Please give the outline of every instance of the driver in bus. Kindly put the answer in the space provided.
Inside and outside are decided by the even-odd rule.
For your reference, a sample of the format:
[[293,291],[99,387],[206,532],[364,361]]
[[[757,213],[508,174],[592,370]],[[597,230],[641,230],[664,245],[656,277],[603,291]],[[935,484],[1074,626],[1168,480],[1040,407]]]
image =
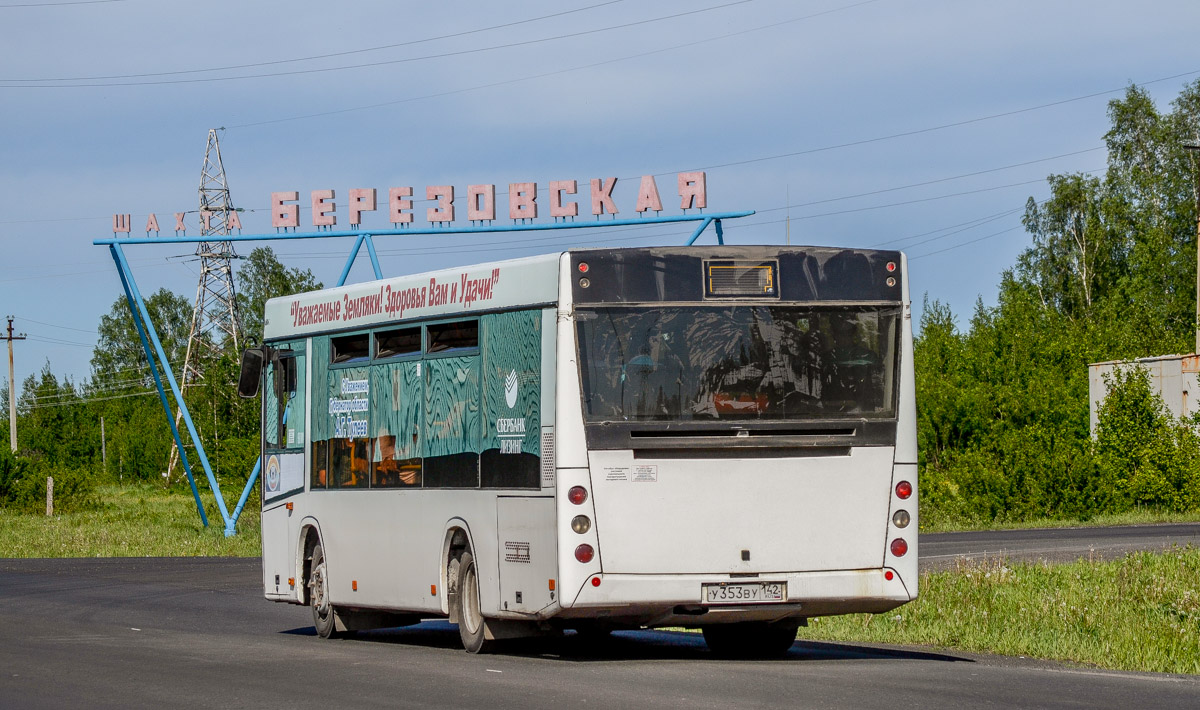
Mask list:
[[871,384],[878,371],[880,362],[878,354],[861,343],[857,318],[853,315],[835,315],[830,316],[830,330],[832,334],[832,346],[822,359],[825,372],[822,400],[840,411],[865,410],[874,403],[861,400],[873,391]]

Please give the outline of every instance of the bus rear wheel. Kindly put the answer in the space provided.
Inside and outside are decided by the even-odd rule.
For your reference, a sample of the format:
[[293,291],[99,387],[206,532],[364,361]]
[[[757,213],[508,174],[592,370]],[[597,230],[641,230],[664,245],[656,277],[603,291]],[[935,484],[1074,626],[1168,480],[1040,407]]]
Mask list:
[[310,604],[312,608],[314,626],[318,636],[325,639],[343,637],[352,634],[338,630],[337,613],[329,598],[329,588],[328,573],[323,552],[323,546],[317,542],[312,551],[308,583]]
[[459,633],[465,649],[470,653],[489,653],[494,647],[494,641],[486,638],[486,623],[482,614],[479,596],[479,584],[477,568],[471,552],[464,552],[459,560],[456,602]]
[[774,658],[786,654],[795,641],[799,623],[785,622],[771,624],[764,622],[743,622],[708,626],[702,628],[705,641],[710,650],[718,657],[731,659],[746,658]]

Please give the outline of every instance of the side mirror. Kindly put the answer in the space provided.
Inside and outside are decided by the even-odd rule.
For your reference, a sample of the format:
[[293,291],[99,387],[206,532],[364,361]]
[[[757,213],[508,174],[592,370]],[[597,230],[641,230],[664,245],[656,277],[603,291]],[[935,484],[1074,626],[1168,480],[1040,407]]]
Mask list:
[[243,352],[238,384],[238,395],[243,398],[252,398],[257,396],[265,357],[264,348],[250,348]]

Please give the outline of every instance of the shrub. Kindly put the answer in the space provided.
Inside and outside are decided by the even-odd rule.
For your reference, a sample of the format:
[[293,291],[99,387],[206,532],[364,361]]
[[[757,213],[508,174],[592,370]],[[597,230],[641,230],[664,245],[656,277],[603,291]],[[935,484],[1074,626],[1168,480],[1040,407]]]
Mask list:
[[1094,447],[1097,470],[1090,493],[1093,504],[1100,512],[1121,512],[1137,507],[1152,507],[1175,511],[1191,510],[1200,505],[1200,437],[1197,433],[1195,420],[1176,420],[1169,414],[1161,397],[1151,389],[1149,376],[1144,368],[1117,369],[1107,379],[1108,393],[1098,412],[1098,422]]
[[47,477],[54,477],[54,511],[59,512],[69,512],[97,508],[96,482],[86,469],[37,463],[13,454],[5,448],[0,452],[0,506],[14,511],[35,513],[45,511]]

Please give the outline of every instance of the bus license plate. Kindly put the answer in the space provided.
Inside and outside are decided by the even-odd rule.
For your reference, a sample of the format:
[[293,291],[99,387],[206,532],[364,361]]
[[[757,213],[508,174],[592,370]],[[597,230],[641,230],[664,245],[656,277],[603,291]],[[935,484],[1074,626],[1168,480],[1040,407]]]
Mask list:
[[787,599],[785,582],[756,582],[754,583],[719,583],[702,585],[702,602],[708,604],[725,604],[783,602]]

